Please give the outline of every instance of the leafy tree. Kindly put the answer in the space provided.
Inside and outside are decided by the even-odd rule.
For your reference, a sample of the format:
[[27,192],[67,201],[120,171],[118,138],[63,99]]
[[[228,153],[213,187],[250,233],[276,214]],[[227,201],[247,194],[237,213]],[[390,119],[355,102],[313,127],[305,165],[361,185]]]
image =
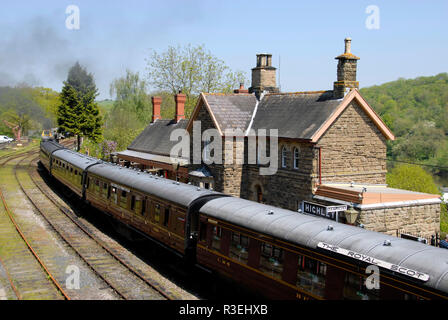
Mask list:
[[64,83],[60,98],[61,103],[58,108],[58,119],[59,131],[66,131],[78,136],[78,142],[77,147],[79,152],[81,146],[83,137],[88,137],[94,142],[100,142],[103,138],[102,117],[99,111],[99,108],[95,101],[97,94],[97,89],[93,80],[93,76],[80,66],[78,62],[70,69],[67,80]]
[[110,92],[111,96],[116,96],[112,112],[122,109],[128,112],[134,113],[143,125],[150,121],[151,111],[151,103],[147,94],[147,84],[145,80],[141,79],[138,72],[136,74],[126,69],[126,76],[114,80],[110,86]]
[[390,187],[407,190],[426,193],[433,194],[438,194],[440,193],[431,175],[422,168],[418,166],[414,165],[405,164],[403,165],[399,165],[391,170],[386,176],[387,183]]
[[169,46],[165,52],[159,53],[153,50],[147,60],[148,76],[150,83],[156,90],[165,91],[175,94],[181,91],[187,96],[186,105],[186,112],[188,116],[195,104],[197,97],[200,92],[227,92],[245,82],[245,77],[243,72],[233,72],[228,68],[223,61],[214,56],[201,45],[194,47],[190,45],[182,47],[178,45],[177,47]]

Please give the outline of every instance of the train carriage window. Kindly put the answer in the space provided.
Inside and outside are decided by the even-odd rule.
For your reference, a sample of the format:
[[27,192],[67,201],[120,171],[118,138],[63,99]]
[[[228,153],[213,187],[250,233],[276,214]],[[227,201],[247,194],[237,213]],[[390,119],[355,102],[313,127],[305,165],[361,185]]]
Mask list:
[[133,209],[132,206],[132,200],[131,203],[131,210],[138,214],[141,214],[142,210],[142,205],[143,201],[142,197],[137,195],[136,197],[135,195],[135,203]]
[[184,235],[185,231],[185,219],[183,217],[179,216],[178,216],[176,220],[177,220],[176,227],[176,232],[180,235]]
[[221,227],[217,226],[214,226],[213,228],[212,245],[212,249],[219,251],[221,250],[222,231]]
[[131,198],[131,211],[134,211],[135,207],[136,199],[135,195],[132,195]]
[[170,210],[169,208],[165,208],[164,217],[163,225],[167,227],[168,227],[170,215]]
[[123,208],[127,208],[127,192],[125,190],[121,190],[120,197],[120,206]]
[[245,264],[247,264],[248,258],[248,249],[249,241],[248,237],[236,232],[232,232],[230,248],[229,255],[229,257],[234,259]]
[[111,190],[113,202],[116,204],[118,204],[118,191],[116,187],[112,187]]
[[145,215],[147,204],[147,200],[143,199],[142,201],[141,214],[142,216],[146,216]]
[[199,241],[203,242],[206,241],[207,230],[207,226],[206,222],[201,221],[200,224],[199,237]]
[[260,270],[267,274],[268,274],[275,278],[280,279],[283,271],[283,250],[270,244],[266,243],[262,243],[262,247],[260,259]]
[[317,295],[323,297],[325,292],[326,264],[311,258],[306,257],[299,255],[298,261],[297,286],[307,291]]
[[366,277],[352,273],[346,272],[343,294],[344,299],[355,300],[379,300],[380,289],[367,289],[365,282]]
[[109,196],[108,185],[108,183],[104,182],[103,185],[102,192],[102,196],[105,198],[109,198],[110,194]]
[[154,221],[158,223],[159,223],[160,219],[160,204],[155,204],[154,209]]
[[100,192],[100,184],[99,180],[95,179],[94,188],[95,192],[98,193]]

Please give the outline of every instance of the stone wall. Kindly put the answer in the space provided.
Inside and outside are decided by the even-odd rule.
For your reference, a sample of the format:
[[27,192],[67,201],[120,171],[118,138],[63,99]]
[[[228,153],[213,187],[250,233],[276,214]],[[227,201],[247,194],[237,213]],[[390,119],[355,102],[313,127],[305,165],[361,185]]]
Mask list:
[[[315,150],[310,144],[279,140],[278,149],[278,169],[276,174],[272,175],[260,175],[259,169],[259,165],[245,165],[244,170],[241,191],[241,197],[247,199],[257,201],[257,188],[260,187],[263,194],[262,202],[271,205],[293,210],[297,210],[299,202],[303,200],[311,200],[312,194],[313,180],[316,176],[317,160]],[[294,148],[298,148],[299,152],[299,165],[297,169],[294,168]],[[286,168],[282,168],[281,164],[282,150],[285,146],[286,154]],[[269,143],[267,147],[269,150]]]
[[[222,164],[218,164],[214,163],[207,166],[214,178],[214,190],[239,197],[241,192],[241,184],[243,168],[244,146],[244,141],[239,141],[235,139],[232,141],[227,141],[222,137],[222,154],[224,158],[226,154],[226,146],[229,150],[233,150],[233,155],[231,155],[233,161],[229,161],[228,157],[229,164],[225,162],[225,158],[222,159]],[[206,130],[212,128],[216,128],[214,123],[208,111],[204,105],[201,105],[196,118],[195,121],[201,121],[201,134]],[[190,171],[195,170],[205,164],[193,164],[193,140],[191,135],[190,141],[191,159]],[[201,157],[204,149],[204,141],[201,144]]]
[[424,205],[402,206],[401,207],[382,209],[361,210],[356,222],[358,224],[364,224],[366,229],[384,233],[395,236],[397,235],[397,229],[403,233],[407,233],[424,237],[429,237],[437,232],[440,232],[440,204],[428,204]]
[[322,183],[329,182],[354,182],[378,184],[386,184],[386,139],[370,118],[354,100],[326,132],[318,142],[317,146],[321,147],[322,159]]
[[276,87],[276,69],[274,68],[264,68],[260,67],[262,68],[256,68],[252,69],[252,86],[253,88],[264,87]]

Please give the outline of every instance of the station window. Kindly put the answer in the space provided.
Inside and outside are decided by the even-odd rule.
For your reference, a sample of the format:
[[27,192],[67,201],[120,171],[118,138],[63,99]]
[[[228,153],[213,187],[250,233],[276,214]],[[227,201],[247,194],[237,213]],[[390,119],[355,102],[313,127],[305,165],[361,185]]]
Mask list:
[[296,146],[296,148],[294,148],[294,169],[298,169],[299,167],[299,157],[300,155],[299,150]]
[[366,277],[355,274],[348,272],[346,272],[344,287],[343,294],[344,299],[355,300],[379,300],[380,289],[367,289],[365,282]]
[[327,266],[323,263],[314,259],[299,255],[298,261],[297,286],[307,291],[319,296],[324,296],[325,284],[326,272]]
[[232,232],[229,256],[234,259],[245,264],[247,264],[248,259],[248,255],[249,239],[248,237],[236,232]]
[[222,228],[218,226],[214,226],[213,228],[212,243],[212,249],[219,251],[221,250],[222,229]]
[[260,270],[267,274],[268,274],[275,278],[280,279],[283,271],[283,251],[282,249],[267,243],[262,243],[262,247],[260,259]]

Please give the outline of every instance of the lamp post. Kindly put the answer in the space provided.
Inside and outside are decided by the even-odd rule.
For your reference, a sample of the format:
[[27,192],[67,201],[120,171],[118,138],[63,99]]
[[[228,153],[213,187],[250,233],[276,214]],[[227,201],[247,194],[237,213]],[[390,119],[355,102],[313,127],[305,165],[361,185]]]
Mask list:
[[355,222],[359,215],[359,212],[352,208],[349,209],[345,211],[345,216],[347,221],[350,225],[354,225]]

